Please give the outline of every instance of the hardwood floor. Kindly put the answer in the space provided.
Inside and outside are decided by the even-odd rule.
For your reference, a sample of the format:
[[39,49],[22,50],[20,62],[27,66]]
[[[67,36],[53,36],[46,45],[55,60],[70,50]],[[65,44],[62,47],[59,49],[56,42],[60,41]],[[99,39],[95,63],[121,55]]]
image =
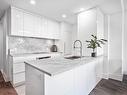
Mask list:
[[[125,80],[124,78],[124,82],[122,82],[110,79],[109,80],[103,79],[102,79],[93,90],[89,95],[127,95],[127,83],[125,82],[126,78]],[[3,77],[0,71],[0,95],[18,95],[16,91],[13,87],[11,83],[9,82],[5,82]]]
[[127,95],[127,84],[122,82],[110,79],[109,80],[103,79],[98,83],[98,84],[89,95]]
[[127,84],[127,75],[123,75],[123,82]]
[[1,72],[0,73],[0,95],[18,95],[16,91],[13,87],[11,83],[9,82],[5,82]]

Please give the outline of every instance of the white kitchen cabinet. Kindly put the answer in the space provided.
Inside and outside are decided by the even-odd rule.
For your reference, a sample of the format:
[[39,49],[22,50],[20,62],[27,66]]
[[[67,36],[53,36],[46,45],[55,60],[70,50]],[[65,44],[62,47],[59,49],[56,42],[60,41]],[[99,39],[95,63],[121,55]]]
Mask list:
[[[74,70],[75,72],[75,86],[77,90],[75,90],[75,95],[87,95],[84,93],[88,93],[88,86],[87,88],[88,82],[88,78],[87,74],[88,76],[88,71],[86,70],[90,69],[85,67],[87,66],[81,66],[79,67]],[[86,63],[86,65],[87,65],[87,64]]]
[[34,14],[23,10],[17,8],[11,7],[9,11],[9,18],[10,22],[9,27],[10,27],[9,34],[15,36],[20,36],[31,37],[40,38],[55,39],[59,39],[60,37],[59,38],[60,34],[60,23],[56,21],[48,19],[45,17]]
[[53,24],[53,32],[52,30],[53,34],[53,38],[56,39],[60,39],[60,23],[54,21]]
[[51,56],[51,58],[54,58],[62,56],[62,54],[60,53],[48,53],[46,54],[33,54],[26,56],[27,55],[22,56],[24,55],[18,56],[10,56],[9,58],[10,70],[9,70],[11,75],[10,75],[12,79],[11,80],[14,85],[17,86],[21,85],[25,83],[25,63],[23,62],[28,61],[37,60],[37,58],[42,57]]
[[[47,38],[51,38],[52,39],[53,38],[53,21],[48,19],[47,19],[47,27],[46,27],[46,32],[45,33],[46,33]],[[47,32],[47,33],[46,32]]]
[[57,35],[60,35],[60,40],[54,42],[58,45],[60,52],[64,52],[65,55],[71,55],[72,53],[73,42],[72,41],[72,27],[73,29],[72,25],[65,22],[61,22],[63,23],[60,23],[60,34]]
[[68,71],[67,71],[61,74],[59,74],[54,76],[50,76],[45,74],[44,78],[45,76],[45,82],[44,80],[45,84],[45,94],[43,95],[75,95],[74,88],[75,90],[74,83],[75,85],[74,80],[74,70],[73,69]]
[[40,37],[44,38],[48,38],[47,27],[47,19],[44,17],[42,17],[41,20],[41,26]]
[[60,26],[59,23],[55,21],[48,19],[47,20],[47,37],[53,39],[59,39],[60,37],[60,30],[59,32],[60,28],[59,30]]
[[34,25],[35,19],[34,15],[33,15],[29,13],[25,13],[24,11],[23,15],[24,13],[24,36],[33,37],[34,37],[35,34],[34,29],[35,23]]
[[[26,83],[26,87],[27,91],[26,89],[26,95],[44,95],[44,86],[43,88],[44,82],[44,76],[43,78],[44,74],[38,70],[34,69],[33,68],[26,65],[25,67],[27,71],[28,69],[29,71],[30,72],[26,72],[26,78],[27,76]],[[33,87],[34,90],[32,90]]]
[[25,80],[25,72],[21,72],[23,73],[18,73],[13,75],[13,82],[15,85],[16,86],[24,84]]
[[34,27],[33,31],[34,29],[33,33],[34,35],[32,36],[36,37],[43,38],[44,36],[40,34],[42,33],[46,30],[42,29],[44,28],[43,23],[43,18],[39,16],[36,16],[34,19],[34,25],[33,29]]
[[[100,80],[97,81],[97,77],[100,77],[101,80],[102,76],[101,75],[97,76],[97,73],[100,74],[102,69],[101,65],[99,64],[103,64],[103,58],[101,57],[96,58],[98,59],[92,59],[87,63],[81,63],[84,64],[73,68],[70,70],[56,74],[57,75],[50,76],[45,73],[45,70],[42,69],[35,66],[37,68],[34,68],[34,66],[28,65],[31,63],[25,65],[26,67],[26,89],[27,95],[88,95],[97,84]],[[95,71],[100,67],[99,72]],[[31,91],[31,87],[32,88],[34,87],[36,88]],[[81,61],[84,62],[86,62],[87,58],[85,61]]]
[[11,67],[10,69],[12,70],[8,70],[11,72],[11,77],[12,79],[11,80],[14,86],[19,86],[25,83],[25,65],[24,61],[28,61],[35,60],[37,59],[34,57],[28,57],[30,56],[26,57],[16,57],[10,56],[9,61],[9,63]]
[[[74,74],[73,70],[68,71],[59,75],[53,76],[52,77],[47,75],[40,71],[30,66],[26,65],[26,78],[27,76],[26,81],[26,95],[75,95],[74,92],[74,76],[73,72]],[[31,90],[31,88],[34,88],[34,90]]]
[[20,10],[16,8],[11,7],[13,8],[11,8],[11,14],[10,12],[11,16],[10,18],[11,22],[10,24],[12,25],[10,25],[11,31],[9,33],[10,35],[17,36],[23,36],[24,35],[23,26],[23,18],[24,20],[23,16],[23,12]]
[[22,73],[20,72],[25,72],[25,63],[24,62],[20,62],[18,63],[14,63],[13,66],[13,74]]

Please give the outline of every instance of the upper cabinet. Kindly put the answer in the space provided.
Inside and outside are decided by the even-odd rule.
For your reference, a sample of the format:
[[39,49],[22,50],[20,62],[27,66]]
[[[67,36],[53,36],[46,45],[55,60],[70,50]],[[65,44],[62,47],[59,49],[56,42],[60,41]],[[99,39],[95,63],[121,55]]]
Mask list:
[[11,16],[10,18],[11,20],[11,25],[8,25],[11,27],[11,31],[8,33],[13,36],[18,36],[33,37],[40,38],[55,39],[59,39],[60,37],[60,23],[56,21],[48,19],[42,16],[40,16],[27,12],[24,11],[13,7],[12,6],[10,12]]
[[59,23],[55,21],[51,20],[47,20],[47,32],[48,36],[47,34],[48,37],[53,39],[54,38],[59,39],[60,37],[60,28],[59,30],[60,26]]
[[23,11],[22,13],[19,9],[13,8],[9,11],[11,11],[11,20],[10,18],[11,22],[10,24],[12,25],[10,25],[11,27],[10,35],[21,36],[23,36],[24,31],[23,28]]
[[35,19],[34,15],[27,13],[24,12],[23,15],[24,13],[24,36],[33,37],[34,37],[35,32],[34,27]]

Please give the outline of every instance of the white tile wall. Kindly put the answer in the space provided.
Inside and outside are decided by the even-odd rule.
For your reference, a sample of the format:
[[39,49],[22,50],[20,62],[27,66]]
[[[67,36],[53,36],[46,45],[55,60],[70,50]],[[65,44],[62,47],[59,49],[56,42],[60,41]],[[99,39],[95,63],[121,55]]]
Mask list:
[[53,40],[43,39],[31,38],[17,37],[9,37],[9,44],[8,42],[10,51],[11,54],[29,53],[40,52],[49,52],[50,50],[51,45],[53,44]]

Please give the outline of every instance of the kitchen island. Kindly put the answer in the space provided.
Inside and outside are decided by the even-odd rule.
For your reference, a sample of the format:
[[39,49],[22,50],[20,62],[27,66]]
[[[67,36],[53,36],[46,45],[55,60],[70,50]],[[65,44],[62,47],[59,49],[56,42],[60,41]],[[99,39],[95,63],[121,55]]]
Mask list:
[[26,63],[26,95],[88,95],[91,91],[96,85],[100,80],[102,78],[103,64],[103,56],[100,56],[95,58],[89,57],[85,57],[73,60],[64,58],[55,58],[45,59],[33,61],[28,61],[24,62]]

